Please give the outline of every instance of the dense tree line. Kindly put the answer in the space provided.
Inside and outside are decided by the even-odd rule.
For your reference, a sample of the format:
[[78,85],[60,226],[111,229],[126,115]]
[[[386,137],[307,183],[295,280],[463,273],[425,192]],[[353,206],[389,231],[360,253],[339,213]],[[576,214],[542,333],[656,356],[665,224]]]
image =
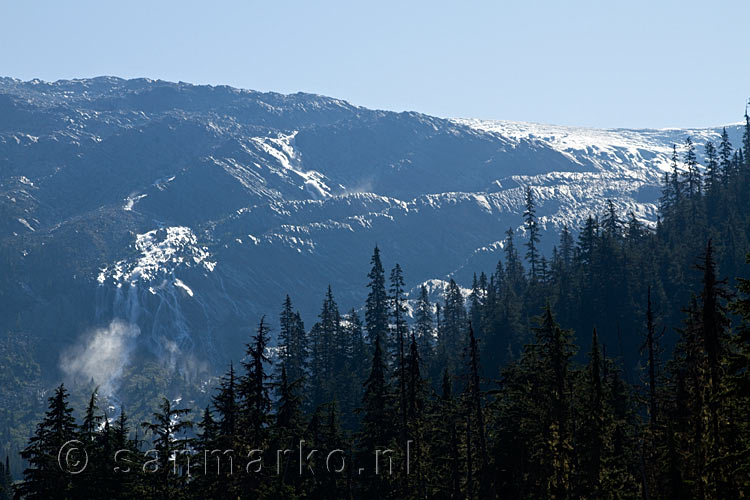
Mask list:
[[[122,409],[116,418],[98,409],[95,392],[77,424],[64,385],[49,398],[49,409],[21,456],[28,466],[15,492],[23,498],[298,498],[723,499],[748,498],[750,489],[750,279],[723,280],[748,273],[744,263],[750,244],[750,120],[747,116],[743,145],[734,151],[724,131],[720,144],[705,145],[705,170],[698,169],[698,153],[690,139],[673,151],[671,170],[664,175],[659,221],[654,229],[645,226],[631,213],[623,216],[609,200],[599,216],[590,215],[575,240],[571,228],[564,227],[551,256],[541,255],[533,189],[527,188],[523,237],[508,229],[503,247],[504,255],[492,273],[476,275],[468,295],[451,279],[439,304],[433,304],[424,285],[415,299],[407,300],[404,271],[397,263],[387,275],[377,247],[371,257],[367,298],[361,318],[357,309],[341,314],[330,286],[327,290],[317,320],[308,330],[288,295],[281,307],[277,345],[271,346],[268,318],[261,318],[237,370],[230,364],[205,410],[187,409],[165,399],[150,420],[134,427]],[[89,465],[77,475],[61,471],[60,462],[77,472],[84,457],[86,451]],[[63,456],[58,450],[74,439],[77,450]]]

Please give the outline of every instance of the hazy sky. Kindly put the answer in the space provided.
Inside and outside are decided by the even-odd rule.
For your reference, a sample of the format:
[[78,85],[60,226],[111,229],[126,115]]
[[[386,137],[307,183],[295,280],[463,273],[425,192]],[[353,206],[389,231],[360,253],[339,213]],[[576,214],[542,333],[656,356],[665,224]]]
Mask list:
[[305,91],[337,97],[371,108],[419,111],[445,117],[472,117],[607,127],[710,126],[740,121],[750,89],[750,1],[577,0],[537,1],[327,1],[311,0],[217,1],[82,1],[0,0],[0,75],[24,79],[39,78],[49,80],[111,75],[216,84],[287,93]]

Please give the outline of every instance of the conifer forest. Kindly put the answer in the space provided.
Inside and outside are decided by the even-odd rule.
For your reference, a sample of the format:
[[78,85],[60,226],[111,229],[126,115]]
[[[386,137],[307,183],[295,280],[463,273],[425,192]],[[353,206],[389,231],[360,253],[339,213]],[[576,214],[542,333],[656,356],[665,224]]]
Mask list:
[[[469,293],[452,279],[440,301],[432,301],[424,285],[418,297],[406,300],[405,270],[397,263],[388,270],[376,245],[362,274],[367,276],[367,300],[359,309],[339,310],[334,288],[323,289],[319,316],[305,319],[295,308],[293,288],[278,309],[258,318],[244,348],[209,389],[206,405],[164,398],[142,422],[130,418],[125,406],[107,412],[93,387],[87,404],[74,408],[66,385],[59,385],[48,399],[48,408],[18,456],[5,457],[0,467],[0,499],[242,499],[665,499],[726,500],[750,498],[750,119],[746,116],[742,144],[732,144],[727,136],[698,150],[690,139],[673,147],[672,171],[664,174],[658,223],[652,228],[603,199],[599,211],[578,228],[563,227],[550,255],[543,254],[533,192],[527,189],[522,232],[510,230],[504,235],[503,256],[494,269],[477,269]],[[11,478],[12,462],[23,468],[22,476]]]

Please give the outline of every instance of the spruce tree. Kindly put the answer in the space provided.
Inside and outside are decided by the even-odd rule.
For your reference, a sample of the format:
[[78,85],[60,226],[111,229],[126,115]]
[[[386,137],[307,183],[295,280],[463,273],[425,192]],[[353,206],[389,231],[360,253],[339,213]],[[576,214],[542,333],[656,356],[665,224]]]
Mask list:
[[179,497],[186,486],[188,477],[185,469],[192,439],[186,436],[187,430],[193,427],[192,421],[184,419],[192,411],[188,408],[173,408],[171,400],[163,398],[158,410],[152,414],[152,420],[141,424],[147,435],[152,435],[153,452],[147,454],[147,458],[153,461],[150,465],[148,462],[143,466],[153,473],[147,475],[152,486],[155,497],[162,498],[166,500]]
[[504,242],[503,249],[505,256],[505,269],[507,279],[512,286],[516,287],[521,286],[523,279],[523,267],[521,263],[513,240],[514,234],[513,228],[508,228]]
[[204,410],[200,421],[198,424],[199,432],[195,441],[195,445],[197,452],[191,463],[191,469],[195,470],[195,477],[189,484],[191,493],[193,497],[216,498],[221,496],[220,488],[225,485],[219,486],[215,473],[213,451],[218,450],[217,446],[217,436],[218,426],[208,405]]
[[673,144],[671,159],[671,168],[672,166],[671,177],[672,191],[675,205],[679,205],[682,200],[682,173],[679,167],[679,158],[676,145]]
[[389,493],[388,479],[382,471],[383,463],[378,463],[380,470],[376,471],[377,451],[387,449],[394,438],[392,421],[391,398],[382,346],[380,339],[377,335],[374,339],[372,363],[369,375],[364,384],[364,392],[361,411],[362,416],[361,427],[358,437],[358,467],[363,468],[363,473],[360,477],[362,492],[362,498],[381,498]]
[[265,443],[264,428],[269,418],[271,407],[268,382],[270,378],[265,368],[271,363],[267,353],[267,349],[269,341],[269,329],[263,316],[250,343],[246,345],[246,360],[242,362],[246,373],[241,377],[238,386],[238,392],[241,412],[244,418],[242,423],[248,445],[259,448]]
[[[738,318],[736,333],[731,339],[731,349],[727,367],[727,416],[730,427],[730,432],[726,452],[727,470],[732,471],[730,479],[736,486],[741,498],[749,497],[750,493],[750,462],[747,458],[747,451],[750,446],[750,418],[746,409],[750,406],[750,350],[750,279],[744,278],[738,278],[737,290],[739,295],[730,303],[730,309]],[[750,265],[750,253],[745,261]]]
[[474,425],[474,432],[469,434],[476,435],[477,444],[479,489],[480,498],[489,498],[494,497],[488,466],[487,442],[482,394],[480,380],[480,361],[478,344],[471,322],[468,327],[467,358],[467,371],[468,378],[465,396],[468,405],[469,421]]
[[[105,488],[109,471],[105,468],[111,455],[111,436],[108,421],[104,418],[104,432],[101,431],[103,416],[98,413],[98,390],[95,389],[90,396],[79,430],[79,437],[89,451],[91,464],[76,479],[74,487],[75,496],[83,498],[93,498]],[[99,449],[98,445],[103,441],[106,446],[107,450]]]
[[621,235],[621,227],[622,223],[618,217],[616,208],[613,201],[607,198],[606,203],[607,207],[605,215],[602,222],[602,226],[605,235],[611,239],[618,239]]
[[368,275],[369,280],[368,285],[369,291],[366,302],[365,321],[370,344],[374,346],[374,341],[377,336],[382,341],[387,340],[388,328],[388,298],[385,283],[385,275],[383,266],[381,262],[379,249],[376,245],[371,260],[371,269]]
[[420,286],[420,293],[416,308],[415,317],[414,331],[418,344],[420,357],[425,365],[429,365],[431,361],[434,341],[434,324],[432,310],[432,305],[429,300],[428,291],[424,284]]
[[310,333],[312,348],[310,368],[311,372],[311,378],[314,382],[311,393],[312,403],[313,408],[325,403],[331,402],[337,394],[337,388],[346,374],[342,372],[346,369],[346,347],[343,343],[340,313],[331,288],[329,284],[319,315],[319,320],[314,326]]
[[282,366],[287,370],[287,375],[291,381],[303,380],[305,378],[308,362],[308,347],[306,334],[304,325],[298,312],[293,311],[292,303],[288,294],[285,299],[280,317],[279,343],[280,351],[280,357],[279,370]]
[[283,462],[277,465],[280,483],[284,486],[298,486],[302,478],[294,470],[295,465],[291,459],[287,457],[283,450],[293,449],[298,446],[303,435],[304,423],[302,413],[302,401],[298,392],[301,381],[289,382],[285,367],[282,367],[278,382],[276,384],[276,410],[274,423],[271,450],[282,450],[282,454],[274,458]]
[[582,387],[577,391],[580,395],[580,417],[582,421],[578,427],[578,434],[576,448],[577,461],[580,465],[576,480],[578,492],[581,497],[601,498],[604,493],[602,489],[602,473],[604,453],[605,417],[602,371],[603,366],[596,328],[593,332],[588,364],[582,376]]
[[647,295],[646,330],[645,340],[641,348],[641,352],[645,352],[646,360],[648,395],[648,406],[649,424],[652,428],[657,424],[658,420],[657,389],[657,381],[660,371],[660,359],[661,353],[659,343],[659,338],[656,332],[655,320],[652,306],[651,293],[651,288],[649,285]]
[[662,193],[659,202],[659,210],[662,215],[670,214],[675,203],[675,197],[674,186],[669,173],[665,172],[662,181]]
[[686,168],[685,179],[685,183],[687,187],[687,192],[689,197],[693,197],[701,193],[701,187],[700,172],[698,169],[697,156],[696,158],[695,147],[691,138],[688,136],[685,141],[685,151],[684,160]]
[[706,168],[706,189],[710,194],[714,194],[716,190],[721,183],[721,174],[719,166],[719,162],[716,149],[714,145],[711,141],[708,141],[705,146]]
[[425,466],[429,465],[426,453],[426,414],[427,396],[426,385],[421,372],[421,362],[417,339],[412,331],[407,359],[408,387],[408,405],[407,409],[408,427],[407,437],[414,443],[410,450],[410,457],[414,457],[414,462],[411,466],[410,475],[407,475],[407,490],[413,493],[416,498],[425,498],[427,487]]
[[216,394],[212,398],[212,403],[216,411],[218,418],[216,432],[217,447],[226,450],[231,449],[239,442],[239,411],[237,387],[237,380],[233,364],[230,363],[229,371],[220,379]]
[[536,211],[533,194],[530,186],[526,188],[525,201],[525,209],[523,215],[525,227],[528,236],[526,258],[530,266],[529,273],[531,279],[534,280],[538,279],[539,255],[537,246],[540,240],[538,224],[536,216]]
[[57,460],[61,459],[66,468],[70,466],[74,471],[84,464],[86,459],[80,452],[76,452],[69,448],[64,450],[64,445],[79,438],[72,409],[68,402],[69,394],[62,383],[48,400],[48,409],[43,420],[37,425],[35,433],[30,439],[27,447],[21,452],[21,456],[29,466],[24,471],[24,481],[16,487],[18,497],[33,500],[73,499],[73,475],[63,471]]
[[455,281],[451,279],[446,290],[445,304],[443,308],[443,318],[441,327],[438,337],[437,354],[438,358],[437,362],[444,367],[448,367],[452,373],[460,373],[460,354],[462,351],[463,340],[467,316],[463,296],[460,289]]
[[408,375],[406,371],[406,341],[408,333],[408,327],[406,321],[406,299],[404,293],[405,286],[401,266],[397,263],[390,274],[390,307],[392,323],[391,347],[393,359],[395,359],[395,377],[398,385],[399,399],[399,410],[401,422],[400,431],[401,443],[405,442],[407,427],[407,381]]
[[718,151],[719,155],[719,163],[721,171],[721,177],[722,183],[726,185],[730,176],[731,171],[732,153],[733,148],[729,140],[729,137],[725,127],[722,129],[721,140]]
[[[216,414],[215,423],[215,446],[209,451],[210,455],[205,466],[205,475],[209,478],[208,485],[210,492],[217,493],[216,484],[220,485],[226,497],[230,498],[239,491],[238,478],[235,462],[238,462],[243,451],[242,446],[245,438],[241,431],[245,419],[240,410],[239,390],[238,386],[239,382],[233,363],[230,363],[229,370],[220,380],[216,393],[212,398],[212,404]],[[219,450],[219,454],[213,453],[214,450]]]

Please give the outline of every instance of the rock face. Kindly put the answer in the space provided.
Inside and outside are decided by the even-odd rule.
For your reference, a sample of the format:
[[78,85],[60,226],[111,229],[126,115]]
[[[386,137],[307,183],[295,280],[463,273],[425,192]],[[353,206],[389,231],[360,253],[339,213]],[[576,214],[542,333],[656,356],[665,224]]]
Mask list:
[[[158,81],[105,78],[52,82],[0,79],[0,246],[3,273],[0,277],[0,327],[37,339],[40,365],[55,370],[69,346],[85,343],[88,334],[116,321],[129,325],[123,342],[166,360],[177,370],[222,366],[227,359],[237,359],[242,340],[263,313],[275,317],[287,292],[309,322],[313,322],[326,285],[331,284],[342,309],[362,305],[369,259],[374,244],[381,246],[387,268],[398,261],[406,271],[407,285],[453,276],[465,284],[473,271],[493,269],[507,228],[520,228],[524,189],[530,185],[537,200],[545,250],[555,243],[553,234],[565,223],[576,229],[586,216],[603,212],[604,199],[612,199],[620,212],[654,223],[661,176],[668,169],[672,143],[680,145],[689,134],[701,150],[704,142],[717,139],[720,130],[594,130],[519,123],[442,119],[419,114],[372,111],[339,100],[310,94],[287,95]],[[727,127],[736,144],[738,126]]]

